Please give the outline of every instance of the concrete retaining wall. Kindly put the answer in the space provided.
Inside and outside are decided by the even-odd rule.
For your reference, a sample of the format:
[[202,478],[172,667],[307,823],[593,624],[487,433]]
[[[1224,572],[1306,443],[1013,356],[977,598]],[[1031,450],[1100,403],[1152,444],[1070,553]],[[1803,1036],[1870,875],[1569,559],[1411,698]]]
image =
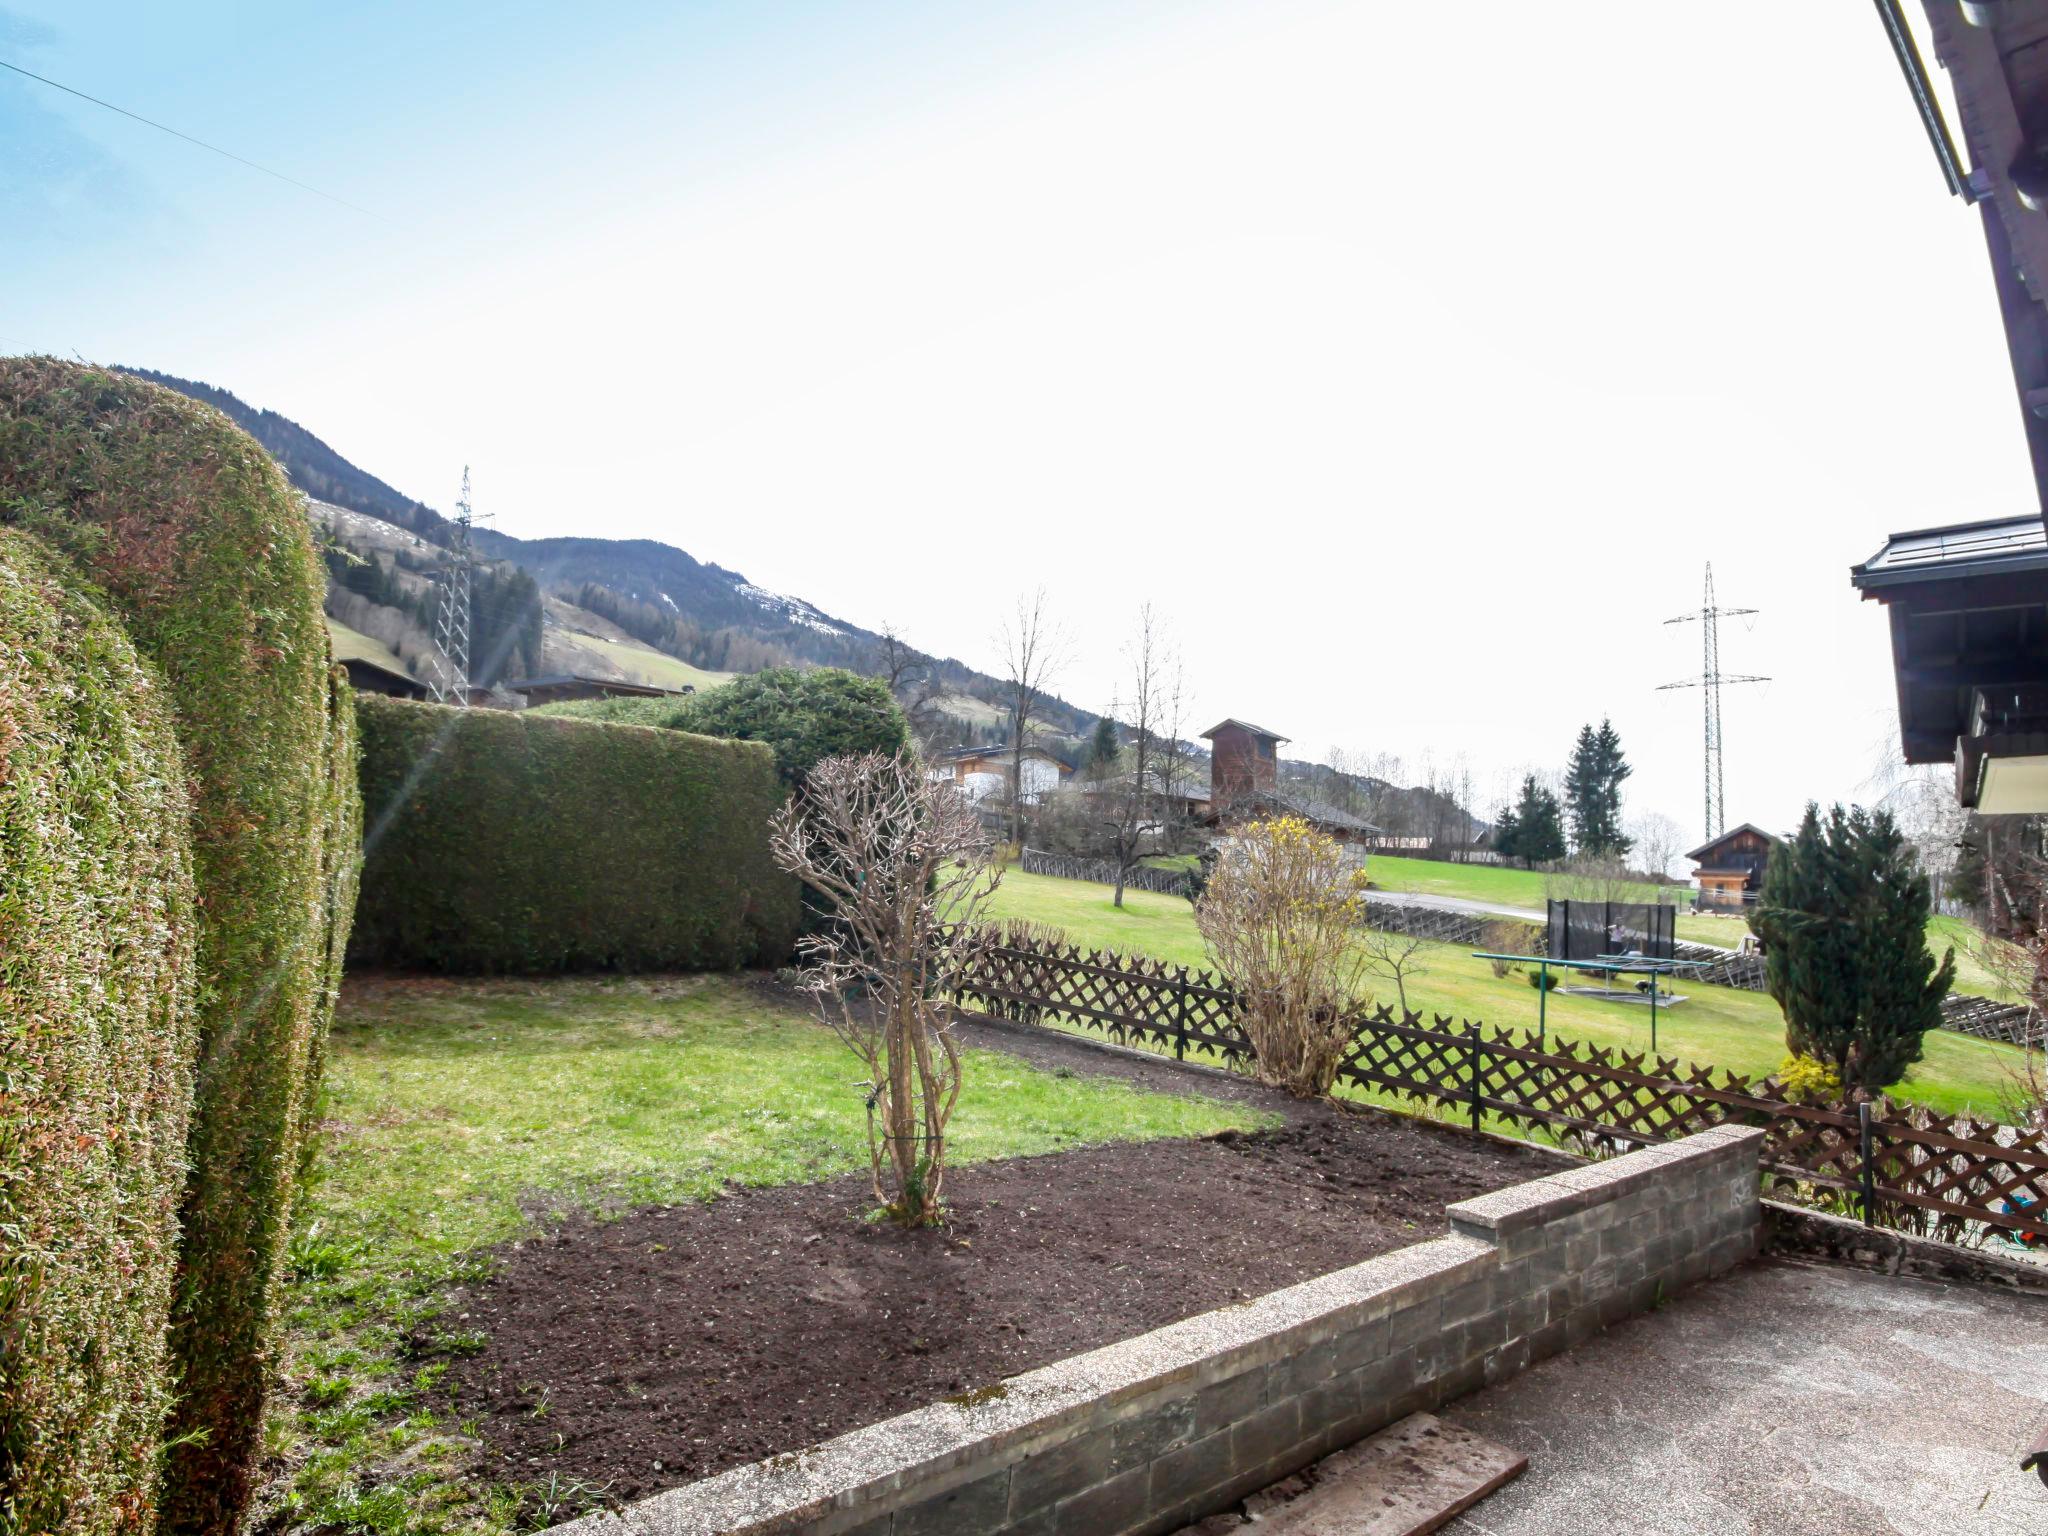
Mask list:
[[1449,1235],[1038,1369],[976,1392],[556,1529],[577,1536],[761,1536],[792,1531],[828,1536],[1125,1536],[1174,1530],[1402,1417],[1496,1381],[1757,1252],[1762,1228],[1757,1168],[1763,1133],[1727,1126],[1602,1163],[1587,1165],[1449,1207]]

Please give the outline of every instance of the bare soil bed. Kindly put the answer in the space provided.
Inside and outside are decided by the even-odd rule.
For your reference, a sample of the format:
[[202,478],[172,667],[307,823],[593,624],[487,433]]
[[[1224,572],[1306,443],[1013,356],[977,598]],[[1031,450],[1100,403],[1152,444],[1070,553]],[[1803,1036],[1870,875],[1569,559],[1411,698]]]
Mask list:
[[[506,1480],[577,1479],[607,1502],[622,1501],[793,1449],[1068,1356],[1441,1233],[1444,1204],[1556,1170],[1556,1156],[1384,1113],[1281,1102],[1290,1123],[1275,1131],[1113,1146],[955,1168],[948,1177],[953,1220],[945,1229],[908,1232],[859,1220],[870,1201],[865,1179],[734,1192],[708,1204],[645,1209],[603,1222],[581,1219],[503,1250],[493,1278],[465,1295],[440,1325],[488,1339],[479,1352],[449,1360],[453,1416],[475,1421],[485,1446],[483,1475]],[[1114,1075],[1169,1076],[1176,1091],[1261,1096],[1257,1087],[1113,1058],[1064,1041],[1035,1048]]]

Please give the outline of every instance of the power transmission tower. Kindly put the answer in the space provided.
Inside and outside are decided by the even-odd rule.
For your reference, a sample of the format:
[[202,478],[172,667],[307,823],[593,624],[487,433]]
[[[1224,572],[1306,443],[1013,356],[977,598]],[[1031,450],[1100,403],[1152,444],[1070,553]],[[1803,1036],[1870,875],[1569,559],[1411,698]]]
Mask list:
[[1701,676],[1664,685],[1658,691],[1696,687],[1702,689],[1704,712],[1704,800],[1705,840],[1711,841],[1725,830],[1723,787],[1723,737],[1721,711],[1721,689],[1724,684],[1770,681],[1769,677],[1721,673],[1719,660],[1718,623],[1722,617],[1752,615],[1759,609],[1717,607],[1711,561],[1706,566],[1703,608],[1665,621],[1668,625],[1696,621],[1702,624],[1704,665]]
[[434,638],[436,646],[434,674],[429,680],[430,693],[436,702],[468,708],[471,652],[471,596],[475,553],[471,535],[477,517],[472,508],[469,469],[465,465],[452,538],[450,563],[443,569]]

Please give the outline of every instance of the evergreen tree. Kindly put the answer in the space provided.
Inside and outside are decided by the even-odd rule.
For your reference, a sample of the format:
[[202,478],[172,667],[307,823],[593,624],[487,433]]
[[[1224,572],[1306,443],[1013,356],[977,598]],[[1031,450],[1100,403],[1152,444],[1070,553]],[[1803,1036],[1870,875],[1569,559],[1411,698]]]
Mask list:
[[1931,908],[1930,884],[1889,812],[1880,810],[1869,817],[1856,851],[1857,904],[1855,913],[1861,965],[1861,1026],[1853,1055],[1844,1064],[1842,1079],[1878,1089],[1901,1080],[1907,1069],[1922,1058],[1924,1035],[1940,1025],[1941,1005],[1954,980],[1954,954],[1951,948],[1937,966],[1925,940]]
[[1922,1036],[1939,1024],[1940,1004],[1953,980],[1953,951],[1937,967],[1924,938],[1930,910],[1930,886],[1890,816],[1834,807],[1824,820],[1811,803],[1793,840],[1774,850],[1751,926],[1765,945],[1767,989],[1785,1012],[1788,1049],[1834,1068],[1845,1087],[1874,1091],[1891,1086],[1922,1056]]
[[1105,715],[1099,719],[1093,731],[1090,744],[1089,764],[1092,772],[1099,777],[1109,771],[1114,765],[1121,751],[1116,723]]
[[1633,844],[1621,831],[1621,783],[1632,774],[1610,720],[1604,718],[1597,730],[1589,724],[1582,727],[1568,761],[1565,798],[1569,813],[1573,843],[1580,854],[1624,856]]
[[1532,774],[1525,776],[1516,804],[1503,815],[1496,829],[1495,848],[1504,858],[1519,859],[1529,865],[1562,859],[1567,851],[1562,808],[1557,797],[1539,784]]

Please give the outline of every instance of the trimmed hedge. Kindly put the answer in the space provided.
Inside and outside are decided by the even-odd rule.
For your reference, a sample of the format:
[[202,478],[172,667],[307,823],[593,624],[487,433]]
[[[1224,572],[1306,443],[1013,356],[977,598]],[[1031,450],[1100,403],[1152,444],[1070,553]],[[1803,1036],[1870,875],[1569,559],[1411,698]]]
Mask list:
[[322,614],[324,578],[300,499],[262,448],[214,409],[132,376],[48,358],[0,358],[0,517],[64,548],[107,595],[137,648],[167,680],[191,785],[194,874],[200,896],[198,1069],[171,1340],[180,1384],[163,1499],[165,1527],[181,1532],[231,1533],[252,1493],[271,1339],[315,1043],[328,1026],[333,925],[347,917],[327,910],[337,884],[326,840],[346,829],[353,780],[335,776],[329,652]]
[[368,823],[362,891],[350,954],[351,964],[465,973],[542,973],[596,969],[698,969],[778,962],[790,951],[798,913],[797,887],[769,855],[768,821],[784,797],[769,750],[759,744],[719,741],[673,731],[488,710],[463,710],[368,695],[357,699],[362,738],[361,782]]
[[153,1526],[161,1430],[171,1401],[165,1355],[192,1086],[195,919],[184,774],[162,687],[118,626],[62,561],[29,535],[0,528],[0,1532],[145,1532]]

